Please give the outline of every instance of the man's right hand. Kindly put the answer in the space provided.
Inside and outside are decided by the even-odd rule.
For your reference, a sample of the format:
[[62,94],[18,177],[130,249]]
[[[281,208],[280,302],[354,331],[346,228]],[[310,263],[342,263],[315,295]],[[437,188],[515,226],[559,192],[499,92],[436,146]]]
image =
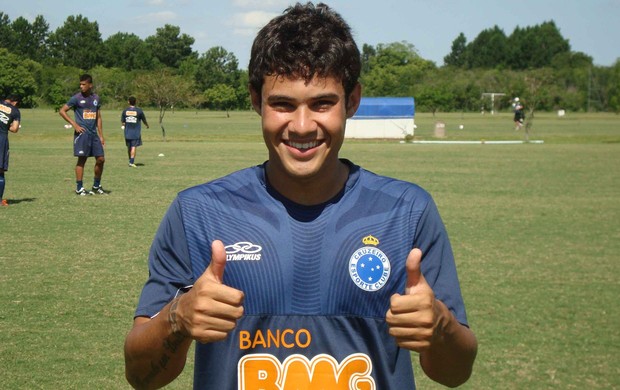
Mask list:
[[173,317],[180,332],[202,343],[209,343],[223,340],[236,326],[237,320],[243,316],[244,312],[243,304],[244,292],[223,284],[224,273],[226,265],[226,254],[224,245],[221,241],[217,240],[212,243],[212,257],[210,265],[195,283],[190,291],[179,298],[178,303],[174,309]]

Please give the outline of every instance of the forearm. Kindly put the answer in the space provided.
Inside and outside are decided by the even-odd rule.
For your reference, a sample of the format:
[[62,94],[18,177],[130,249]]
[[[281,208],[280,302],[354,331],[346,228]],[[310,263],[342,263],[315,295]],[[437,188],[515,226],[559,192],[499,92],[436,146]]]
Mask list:
[[99,136],[102,140],[104,139],[103,130],[103,125],[101,116],[99,113],[97,120],[97,129]]
[[177,377],[183,370],[188,352],[192,339],[178,332],[173,332],[169,319],[169,303],[160,314],[152,319],[138,318],[134,321],[134,326],[126,338],[125,347],[125,358],[126,378],[133,387],[139,389],[146,389],[159,388],[169,383]]
[[67,113],[68,109],[68,107],[67,106],[63,106],[59,111],[59,115],[67,122],[73,125],[74,123],[74,122]]
[[446,386],[453,387],[459,386],[468,380],[471,374],[474,362],[477,352],[477,341],[473,332],[467,327],[459,323],[443,303],[437,300],[436,305],[437,309],[440,313],[440,325],[438,328],[436,337],[430,348],[420,354],[420,362],[421,366],[428,377]]

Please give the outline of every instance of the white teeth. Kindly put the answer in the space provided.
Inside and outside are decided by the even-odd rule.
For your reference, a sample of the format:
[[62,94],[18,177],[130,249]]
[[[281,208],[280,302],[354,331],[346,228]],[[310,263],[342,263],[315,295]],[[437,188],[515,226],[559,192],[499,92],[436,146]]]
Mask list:
[[292,147],[299,149],[308,149],[313,148],[319,145],[319,143],[318,141],[303,143],[299,143],[290,141],[290,142],[287,143]]

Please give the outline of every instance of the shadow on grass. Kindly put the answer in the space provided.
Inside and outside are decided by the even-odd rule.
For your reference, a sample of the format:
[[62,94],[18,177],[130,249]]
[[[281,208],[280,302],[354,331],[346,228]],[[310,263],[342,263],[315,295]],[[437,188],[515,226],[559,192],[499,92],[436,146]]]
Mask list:
[[37,200],[37,198],[24,198],[20,199],[9,199],[7,200],[9,204],[9,205],[22,203],[23,202],[33,202]]

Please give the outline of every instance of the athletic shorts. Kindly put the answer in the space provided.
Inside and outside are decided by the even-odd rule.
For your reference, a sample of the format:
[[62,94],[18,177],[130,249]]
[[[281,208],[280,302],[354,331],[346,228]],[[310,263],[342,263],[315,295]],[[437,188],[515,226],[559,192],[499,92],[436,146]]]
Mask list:
[[3,171],[8,171],[9,159],[9,146],[8,137],[6,137],[0,136],[0,169],[5,170]]
[[93,135],[87,132],[80,133],[74,133],[74,156],[79,157],[97,157],[104,156],[104,150],[98,135]]
[[129,147],[137,147],[142,145],[142,141],[141,138],[137,138],[139,139],[126,139],[126,146]]

